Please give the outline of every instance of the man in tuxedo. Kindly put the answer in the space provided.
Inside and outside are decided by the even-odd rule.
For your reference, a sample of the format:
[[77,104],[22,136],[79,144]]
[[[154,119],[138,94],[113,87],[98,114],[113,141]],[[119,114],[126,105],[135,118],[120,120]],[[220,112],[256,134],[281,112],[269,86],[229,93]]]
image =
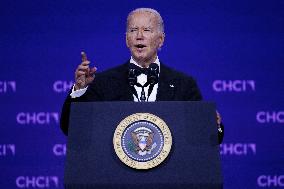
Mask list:
[[[70,103],[77,101],[133,101],[137,102],[144,101],[198,101],[202,100],[202,96],[198,87],[194,79],[187,75],[169,68],[160,61],[157,54],[159,49],[162,47],[165,38],[164,25],[162,18],[156,10],[148,8],[139,8],[131,12],[128,16],[127,21],[126,44],[130,51],[131,55],[131,59],[124,64],[103,72],[97,73],[95,77],[96,68],[90,68],[86,54],[82,51],[82,62],[75,71],[75,83],[70,93],[64,103],[61,116],[61,128],[66,135],[68,134],[68,122],[70,110]],[[219,143],[221,143],[224,135],[224,129],[222,124],[220,115],[217,113],[216,133],[218,131]]]

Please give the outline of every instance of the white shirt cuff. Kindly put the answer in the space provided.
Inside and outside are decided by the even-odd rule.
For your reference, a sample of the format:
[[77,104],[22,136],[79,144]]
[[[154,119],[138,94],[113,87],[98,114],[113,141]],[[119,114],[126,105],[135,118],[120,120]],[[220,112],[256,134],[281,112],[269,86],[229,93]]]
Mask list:
[[88,86],[82,89],[79,89],[75,91],[75,83],[72,88],[72,90],[71,95],[70,93],[71,98],[75,98],[80,97],[85,93],[88,87]]

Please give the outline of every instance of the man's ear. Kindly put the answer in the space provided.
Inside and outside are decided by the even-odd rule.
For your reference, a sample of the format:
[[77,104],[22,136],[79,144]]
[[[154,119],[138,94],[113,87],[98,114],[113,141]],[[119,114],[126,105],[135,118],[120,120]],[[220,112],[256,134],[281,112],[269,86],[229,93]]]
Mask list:
[[165,39],[165,34],[163,32],[160,37],[159,49],[160,48],[164,45],[163,44]]
[[125,35],[126,45],[129,49],[128,36],[127,38],[127,33]]

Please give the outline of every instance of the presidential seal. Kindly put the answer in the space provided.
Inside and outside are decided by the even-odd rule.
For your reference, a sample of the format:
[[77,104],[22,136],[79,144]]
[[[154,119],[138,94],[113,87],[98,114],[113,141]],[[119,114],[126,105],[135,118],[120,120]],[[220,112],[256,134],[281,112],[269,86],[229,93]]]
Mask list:
[[117,127],[114,134],[113,141],[114,149],[117,155],[121,161],[130,167],[137,169],[149,169],[155,167],[164,161],[168,155],[171,149],[172,142],[172,138],[171,133],[168,127],[164,121],[160,118],[152,114],[148,113],[137,113],[129,116],[122,120]]

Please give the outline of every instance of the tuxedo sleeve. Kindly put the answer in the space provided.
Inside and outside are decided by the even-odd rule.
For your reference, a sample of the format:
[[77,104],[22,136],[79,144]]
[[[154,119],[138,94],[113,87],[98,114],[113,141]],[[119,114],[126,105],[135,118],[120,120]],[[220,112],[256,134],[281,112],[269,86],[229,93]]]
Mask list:
[[63,133],[67,136],[68,134],[69,123],[70,113],[71,106],[73,102],[80,102],[97,101],[101,101],[103,100],[103,96],[101,92],[99,79],[96,78],[96,81],[92,82],[88,87],[87,91],[81,96],[76,98],[71,98],[70,93],[71,95],[72,90],[69,91],[67,98],[66,98],[62,107],[60,121],[60,127]]
[[68,135],[69,119],[71,104],[72,102],[79,101],[81,97],[75,98],[71,98],[70,93],[72,92],[70,92],[65,100],[63,105],[62,107],[60,119],[60,127],[62,131],[65,135]]
[[185,89],[186,89],[185,94],[185,99],[188,101],[201,101],[203,98],[201,94],[200,90],[195,80],[191,77],[190,77],[185,81],[184,82],[186,86]]

